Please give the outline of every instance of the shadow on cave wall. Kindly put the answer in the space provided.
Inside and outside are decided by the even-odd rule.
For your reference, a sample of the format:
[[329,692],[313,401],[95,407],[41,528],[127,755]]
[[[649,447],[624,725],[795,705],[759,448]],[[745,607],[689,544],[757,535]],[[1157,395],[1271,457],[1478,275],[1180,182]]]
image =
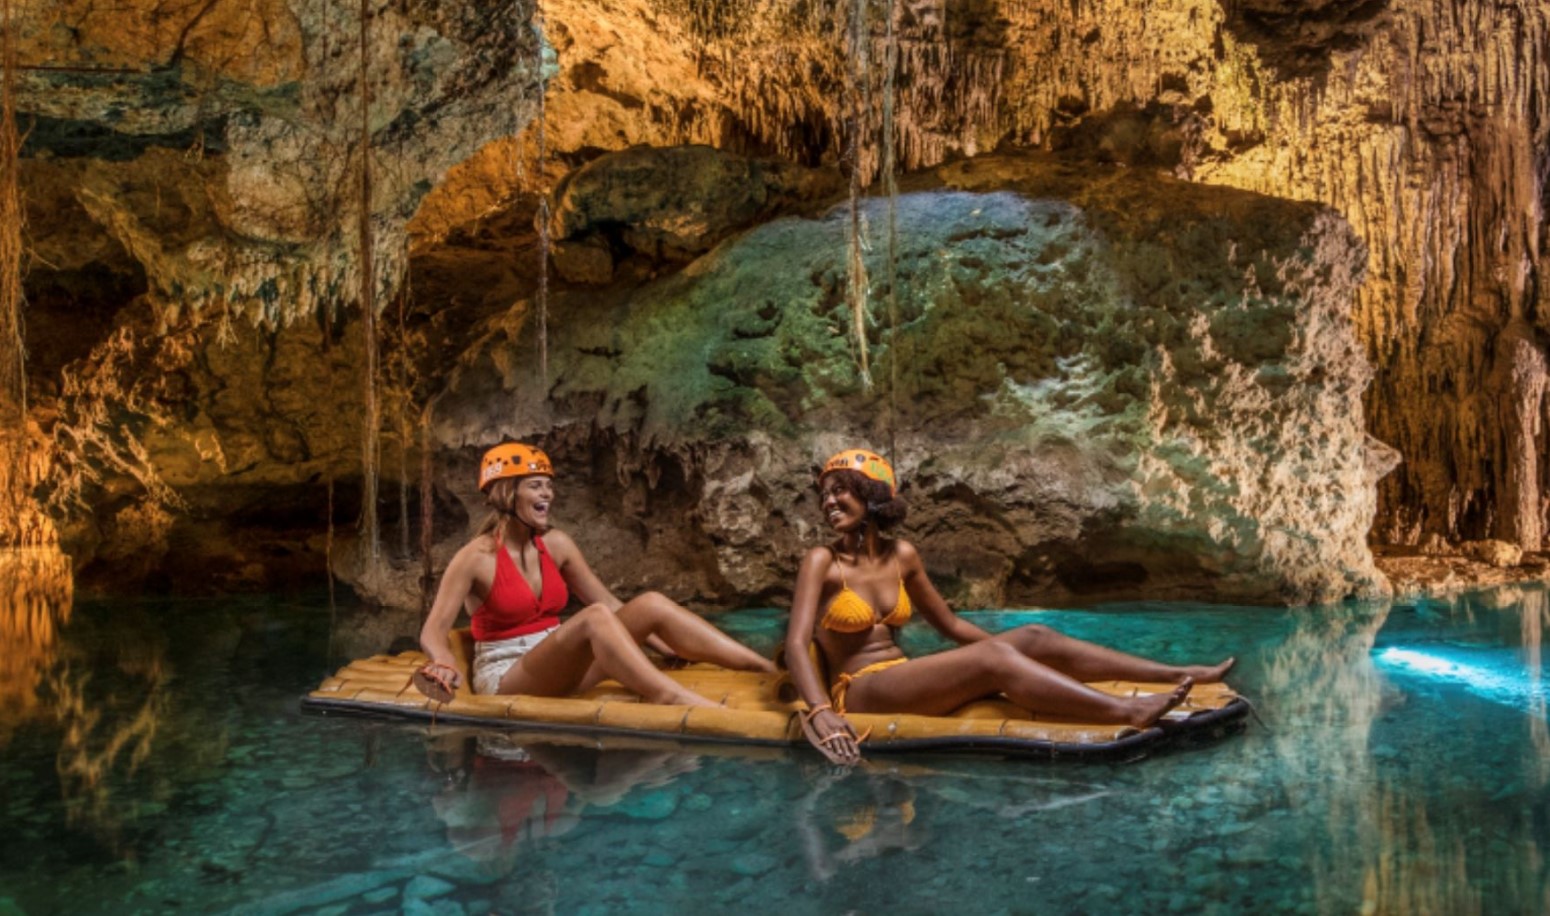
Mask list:
[[1257,49],[1261,62],[1283,79],[1320,78],[1329,71],[1332,53],[1356,50],[1366,44],[1389,23],[1391,0],[1224,0],[1225,28],[1241,41],[1251,44]]

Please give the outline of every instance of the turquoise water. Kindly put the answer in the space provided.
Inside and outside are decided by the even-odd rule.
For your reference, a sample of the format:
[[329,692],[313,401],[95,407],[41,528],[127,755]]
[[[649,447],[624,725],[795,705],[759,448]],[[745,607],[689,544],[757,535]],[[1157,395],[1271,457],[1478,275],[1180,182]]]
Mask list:
[[[808,753],[655,745],[547,744],[493,733],[300,714],[296,699],[349,657],[385,649],[415,630],[415,618],[345,606],[331,612],[326,598],[74,603],[42,637],[33,618],[33,655],[0,666],[6,711],[0,719],[0,914],[179,912],[306,913],[931,912],[1541,912],[1550,909],[1550,759],[1540,635],[1550,616],[1550,597],[1541,588],[1505,590],[1443,602],[1291,611],[1148,603],[1082,611],[971,613],[990,630],[1035,621],[1134,651],[1178,661],[1240,656],[1233,682],[1256,701],[1262,722],[1217,743],[1162,751],[1141,760],[1092,764],[939,757],[890,758],[851,774],[832,771]],[[720,618],[730,631],[765,650],[780,638],[780,614],[752,610]],[[930,632],[910,628],[906,640],[921,652],[938,645]]]

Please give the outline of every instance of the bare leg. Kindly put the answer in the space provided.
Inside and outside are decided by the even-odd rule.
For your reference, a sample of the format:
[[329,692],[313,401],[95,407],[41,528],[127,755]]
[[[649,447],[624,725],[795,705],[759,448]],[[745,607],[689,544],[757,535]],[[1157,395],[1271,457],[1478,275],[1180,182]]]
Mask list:
[[650,702],[674,705],[711,706],[717,705],[685,688],[660,671],[644,654],[629,631],[608,608],[602,605],[591,605],[570,618],[509,670],[500,683],[499,693],[519,693],[544,696],[564,696],[576,690],[594,666]]
[[658,592],[648,592],[636,597],[622,606],[616,614],[639,643],[654,634],[678,654],[689,660],[712,663],[729,669],[772,673],[775,669],[774,664],[725,634],[703,618],[677,604]]
[[1100,722],[1148,726],[1183,700],[1194,682],[1187,678],[1173,692],[1142,697],[1115,697],[1089,687],[1071,677],[1027,657],[1008,640],[988,640],[894,666],[853,682],[847,695],[847,709],[856,712],[907,712],[926,715],[943,715],[968,702],[1003,692],[1011,701],[1030,711]]
[[1011,644],[1027,657],[1079,681],[1115,680],[1179,683],[1188,678],[1198,683],[1219,682],[1236,659],[1230,658],[1213,666],[1173,666],[1132,655],[1064,635],[1048,627],[1035,624],[1021,627],[995,636],[993,640]]

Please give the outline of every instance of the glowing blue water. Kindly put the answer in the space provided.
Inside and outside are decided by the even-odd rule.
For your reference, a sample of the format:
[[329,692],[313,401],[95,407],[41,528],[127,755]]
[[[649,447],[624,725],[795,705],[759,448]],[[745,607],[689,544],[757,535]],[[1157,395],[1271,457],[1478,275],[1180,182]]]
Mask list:
[[[322,601],[80,603],[37,669],[31,708],[10,696],[0,723],[0,913],[253,912],[484,914],[488,912],[1224,912],[1542,912],[1550,900],[1550,751],[1538,634],[1550,618],[1546,592],[1526,589],[1431,604],[1287,611],[1148,604],[1089,611],[973,614],[990,630],[1036,621],[1123,648],[1182,662],[1238,654],[1234,684],[1255,699],[1264,722],[1231,739],[1124,763],[1056,764],[942,757],[893,759],[855,773],[834,774],[811,754],[663,746],[546,745],[460,730],[301,715],[296,698],[349,657],[382,650],[414,629],[414,619],[350,609],[334,619]],[[766,650],[780,638],[780,615],[765,610],[721,618],[728,630]],[[910,628],[906,641],[918,652],[940,645],[931,632]]]

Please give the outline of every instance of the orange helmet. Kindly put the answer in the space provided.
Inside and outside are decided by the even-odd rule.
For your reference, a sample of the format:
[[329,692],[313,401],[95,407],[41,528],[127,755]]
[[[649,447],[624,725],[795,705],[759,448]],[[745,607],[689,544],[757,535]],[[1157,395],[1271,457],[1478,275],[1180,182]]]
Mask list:
[[538,448],[517,442],[505,442],[491,448],[484,455],[481,461],[479,476],[479,489],[485,493],[496,480],[509,477],[514,478],[537,475],[553,476],[553,468],[548,456]]
[[828,459],[819,475],[820,481],[825,474],[840,470],[853,470],[872,480],[887,484],[890,496],[896,495],[897,489],[895,473],[890,464],[875,452],[863,449],[849,449],[838,453]]

